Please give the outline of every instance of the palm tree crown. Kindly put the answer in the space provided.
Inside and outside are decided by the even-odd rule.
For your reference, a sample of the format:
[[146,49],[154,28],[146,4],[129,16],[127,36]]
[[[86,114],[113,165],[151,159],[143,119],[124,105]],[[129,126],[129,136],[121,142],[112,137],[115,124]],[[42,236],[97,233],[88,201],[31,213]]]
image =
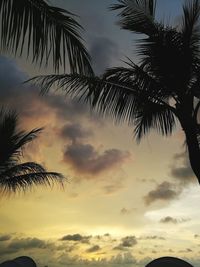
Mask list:
[[5,110],[3,107],[0,112],[0,173],[0,188],[1,192],[6,193],[14,193],[18,191],[25,191],[34,185],[52,185],[52,182],[57,182],[62,185],[64,177],[60,174],[55,172],[47,172],[44,167],[34,162],[29,162],[21,163],[20,160],[25,145],[31,142],[36,138],[38,133],[42,130],[41,128],[35,129],[29,132],[21,131],[17,130],[18,123],[17,114],[13,111]]
[[[90,58],[88,53],[82,42],[82,39],[80,35],[81,26],[75,19],[73,14],[61,8],[51,6],[44,0],[0,0],[0,35],[1,39],[0,44],[0,49],[4,52],[12,52],[21,55],[26,50],[27,57],[31,57],[33,63],[39,62],[41,64],[47,65],[50,60],[52,61],[55,71],[59,70],[60,65],[66,67],[66,63],[68,63],[72,74],[74,72],[88,75],[92,73],[92,69],[90,63]],[[66,61],[66,54],[68,57],[68,61]]]
[[122,28],[130,31],[134,33],[142,34],[137,44],[137,51],[140,60],[138,65],[129,59],[125,67],[118,67],[109,69],[100,77],[83,76],[77,74],[67,75],[51,75],[44,77],[36,77],[35,82],[39,84],[44,92],[48,91],[54,82],[69,94],[79,96],[86,101],[90,102],[93,108],[102,114],[111,116],[118,121],[128,121],[129,124],[134,126],[136,138],[139,140],[153,128],[157,130],[164,135],[170,135],[175,127],[178,121],[181,125],[185,133],[191,166],[200,183],[200,166],[199,162],[200,156],[200,129],[198,119],[198,113],[200,105],[200,53],[199,49],[200,41],[200,0],[195,0],[187,1],[183,6],[183,15],[179,26],[170,26],[156,20],[155,16],[156,6],[156,1],[152,0],[119,0],[110,8],[113,10],[119,10],[119,24]]

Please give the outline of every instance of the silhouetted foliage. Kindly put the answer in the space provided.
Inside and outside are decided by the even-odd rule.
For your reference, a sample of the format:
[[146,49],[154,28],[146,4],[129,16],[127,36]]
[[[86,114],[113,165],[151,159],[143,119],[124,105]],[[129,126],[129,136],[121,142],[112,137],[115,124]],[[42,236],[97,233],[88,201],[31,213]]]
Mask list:
[[82,42],[82,39],[80,35],[81,26],[75,19],[75,15],[61,8],[50,6],[45,0],[1,0],[0,3],[0,49],[4,52],[10,52],[21,55],[25,51],[32,61],[41,64],[47,65],[49,61],[52,63],[56,71],[59,70],[60,65],[66,66],[66,63],[69,63],[71,73],[79,73],[87,75],[92,74],[92,69],[90,63],[90,57]]
[[51,186],[55,182],[60,183],[62,186],[64,177],[60,174],[55,172],[47,172],[45,168],[38,164],[34,162],[21,162],[20,160],[23,155],[23,150],[25,145],[33,141],[37,136],[41,132],[42,128],[34,129],[29,132],[18,130],[18,120],[16,112],[8,110],[2,108],[0,112],[0,178],[0,188],[1,192],[6,193],[14,193],[20,191],[25,191],[34,185],[44,185]]
[[156,20],[155,16],[156,6],[156,1],[152,0],[118,0],[116,4],[112,5],[110,9],[119,11],[119,24],[121,28],[136,33],[141,34],[141,38],[137,40],[137,51],[140,60],[139,64],[135,64],[132,60],[128,59],[126,67],[119,67],[108,69],[101,77],[92,77],[75,74],[69,75],[51,75],[44,77],[36,77],[35,82],[41,86],[43,92],[48,92],[52,85],[55,84],[64,91],[73,96],[77,96],[90,103],[93,108],[102,114],[111,116],[117,121],[127,121],[135,130],[135,135],[138,141],[144,136],[149,133],[150,129],[155,129],[163,135],[170,135],[179,121],[185,133],[191,166],[200,183],[200,126],[198,120],[198,116],[200,104],[200,53],[199,49],[200,41],[200,26],[199,22],[200,14],[200,0],[195,0],[187,1],[183,6],[183,13],[181,21],[178,26],[170,26]]

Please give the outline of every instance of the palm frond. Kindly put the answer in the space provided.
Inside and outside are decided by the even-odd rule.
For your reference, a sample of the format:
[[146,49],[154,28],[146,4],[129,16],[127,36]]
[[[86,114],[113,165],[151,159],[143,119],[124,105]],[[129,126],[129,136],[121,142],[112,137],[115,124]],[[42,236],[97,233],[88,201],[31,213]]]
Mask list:
[[45,168],[39,164],[32,162],[27,162],[19,164],[20,156],[22,156],[22,150],[26,144],[30,142],[37,137],[38,133],[41,132],[42,128],[36,129],[31,130],[33,131],[27,132],[18,130],[18,119],[17,115],[15,111],[6,110],[4,107],[0,111],[0,172],[0,190],[4,193],[11,193],[19,191],[25,191],[30,188],[34,185],[46,185],[51,186],[55,182],[63,185],[63,175],[59,173],[55,172],[47,172]]
[[192,51],[195,52],[199,52],[199,48],[200,34],[200,28],[199,24],[200,14],[200,2],[199,0],[195,0],[189,1],[187,0],[183,6],[183,11],[182,26],[182,30],[185,48],[192,48]]
[[[0,0],[0,23],[1,27],[0,32],[1,39],[0,44],[0,49],[3,51],[10,52],[21,55],[25,49],[28,57],[32,58],[32,62],[38,62],[47,66],[48,62],[52,62],[56,72],[62,64],[65,68],[68,61],[72,73],[92,74],[93,72],[91,67],[89,54],[83,44],[80,34],[81,26],[75,19],[73,14],[60,8],[54,7],[49,5],[43,0]],[[53,60],[50,59],[52,55]]]
[[33,187],[34,186],[43,185],[47,186],[51,186],[55,183],[59,183],[62,187],[63,185],[63,180],[64,176],[59,173],[53,172],[45,172],[41,171],[43,172],[37,172],[21,174],[15,176],[9,177],[4,177],[0,179],[0,189],[3,194],[6,194],[19,192],[23,191],[24,192]]
[[13,165],[18,159],[22,152],[23,147],[28,143],[35,139],[42,130],[42,128],[34,129],[29,132],[21,131],[20,132],[17,128],[18,124],[18,117],[16,112],[15,111],[7,110],[3,107],[0,112],[0,152],[1,150],[0,157],[0,168],[3,166],[8,166],[6,167]]
[[119,24],[123,30],[124,29],[129,30],[133,32],[145,34],[149,36],[156,33],[158,30],[159,25],[155,22],[155,18],[156,0],[118,0],[118,4],[115,4],[111,6],[111,10],[120,10],[122,9],[118,16],[120,17]]
[[175,115],[170,109],[160,105],[160,106],[156,105],[153,103],[144,103],[139,106],[135,120],[134,119],[135,124],[135,128],[134,130],[135,136],[138,142],[146,135],[148,134],[151,129],[154,129],[163,135],[166,136],[170,135],[176,125],[176,119]]
[[89,77],[81,75],[55,75],[39,76],[29,80],[31,81],[41,88],[43,93],[48,92],[53,85],[56,85],[57,90],[61,89],[65,93],[73,97],[78,97],[84,101],[90,103],[93,108],[101,114],[110,116],[118,122],[121,121],[126,121],[133,125],[133,121],[141,103],[146,102],[154,103],[156,105],[171,108],[172,111],[174,107],[170,107],[168,103],[168,94],[163,92],[161,89],[161,85],[152,77],[138,66],[134,65],[129,68],[124,68],[126,67],[109,69],[102,77]]
[[27,163],[23,163],[15,165],[9,168],[5,167],[7,166],[2,166],[2,168],[0,168],[0,180],[5,178],[7,179],[13,176],[19,176],[20,174],[37,173],[42,172],[46,172],[45,167],[44,169],[41,165],[34,162],[25,162]]

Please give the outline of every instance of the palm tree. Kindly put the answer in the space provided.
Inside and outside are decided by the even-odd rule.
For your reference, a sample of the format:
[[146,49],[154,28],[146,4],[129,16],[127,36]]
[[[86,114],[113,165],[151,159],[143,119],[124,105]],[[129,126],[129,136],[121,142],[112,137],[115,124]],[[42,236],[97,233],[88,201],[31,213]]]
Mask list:
[[17,112],[6,110],[3,107],[0,112],[0,174],[0,188],[1,192],[6,193],[14,193],[20,191],[25,191],[34,185],[46,185],[51,186],[54,181],[62,185],[64,177],[60,174],[55,172],[47,172],[45,168],[38,164],[34,162],[19,162],[22,155],[25,145],[33,141],[41,131],[41,128],[31,130],[30,132],[21,131],[17,130],[18,124],[18,119],[16,113]]
[[119,0],[110,9],[119,11],[119,24],[122,28],[141,35],[141,39],[137,40],[137,51],[140,60],[138,64],[129,59],[126,66],[108,69],[102,76],[98,77],[86,75],[73,74],[69,75],[51,75],[44,77],[37,77],[33,80],[40,85],[43,92],[47,92],[55,82],[64,91],[73,96],[77,96],[90,103],[93,108],[102,114],[111,116],[118,121],[127,121],[131,126],[134,125],[135,135],[139,142],[143,136],[149,133],[150,129],[155,129],[160,133],[167,136],[171,134],[178,123],[179,122],[185,134],[190,162],[195,175],[200,183],[200,126],[199,122],[200,92],[200,53],[199,49],[200,41],[200,0],[188,0],[183,6],[183,13],[180,26],[174,26],[166,25],[162,22],[158,22],[155,17],[156,5],[156,1],[152,0]]
[[[56,72],[59,71],[60,66],[68,67],[71,73],[77,73],[86,75],[90,75],[93,73],[90,61],[90,57],[82,42],[80,34],[81,26],[75,19],[75,15],[61,8],[51,6],[44,0],[0,0],[0,50],[7,53],[11,52],[21,56],[26,52],[26,56],[32,60],[32,63],[38,63],[46,66],[51,62]],[[0,159],[0,189],[6,192],[15,192],[19,190],[25,190],[33,185],[41,184],[50,185],[55,181],[62,183],[62,175],[55,172],[48,172],[40,165],[34,162],[18,163],[22,154],[22,150],[25,145],[33,140],[42,129],[33,129],[31,132],[17,131],[17,126],[18,120],[15,112],[10,112],[3,109],[0,112],[0,148],[1,152]]]
[[[80,35],[81,25],[74,19],[75,15],[61,8],[51,6],[44,0],[0,0],[0,50],[4,52],[11,52],[21,56],[26,50],[27,57],[31,58],[33,63],[38,63],[47,66],[49,60],[53,65],[54,68],[57,72],[62,64],[65,70],[66,63],[68,63],[71,73],[79,73],[87,75],[92,73],[92,69],[90,63],[90,57],[82,42],[82,39]],[[68,57],[68,61],[66,61],[66,53]]]

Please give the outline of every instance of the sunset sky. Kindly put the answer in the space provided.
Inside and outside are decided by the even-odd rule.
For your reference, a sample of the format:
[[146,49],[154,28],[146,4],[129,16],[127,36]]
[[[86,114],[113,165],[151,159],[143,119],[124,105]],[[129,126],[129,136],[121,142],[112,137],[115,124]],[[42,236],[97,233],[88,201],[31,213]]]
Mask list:
[[[125,124],[116,125],[111,119],[101,117],[84,104],[63,96],[62,94],[52,92],[44,96],[39,95],[39,89],[29,84],[21,84],[33,75],[53,73],[51,67],[43,69],[22,58],[6,55],[0,55],[0,95],[1,103],[18,110],[21,129],[31,130],[36,127],[46,127],[40,135],[24,152],[24,160],[33,161],[43,164],[49,171],[62,172],[67,178],[64,189],[57,187],[50,188],[38,187],[25,194],[14,195],[0,198],[0,262],[21,255],[27,255],[33,257],[39,266],[58,267],[69,265],[116,266],[143,266],[152,259],[162,256],[176,256],[187,260],[196,266],[200,265],[200,187],[193,175],[188,163],[183,132],[179,126],[170,138],[164,138],[153,132],[138,145],[134,139],[133,129]],[[116,24],[117,20],[116,12],[108,11],[109,5],[117,2],[114,0],[51,0],[52,4],[66,9],[80,16],[79,22],[85,28],[84,39],[93,61],[95,73],[100,74],[109,67],[122,65],[127,56],[137,61],[134,46],[135,35],[120,29]],[[158,0],[157,18],[178,26],[183,0]]]

